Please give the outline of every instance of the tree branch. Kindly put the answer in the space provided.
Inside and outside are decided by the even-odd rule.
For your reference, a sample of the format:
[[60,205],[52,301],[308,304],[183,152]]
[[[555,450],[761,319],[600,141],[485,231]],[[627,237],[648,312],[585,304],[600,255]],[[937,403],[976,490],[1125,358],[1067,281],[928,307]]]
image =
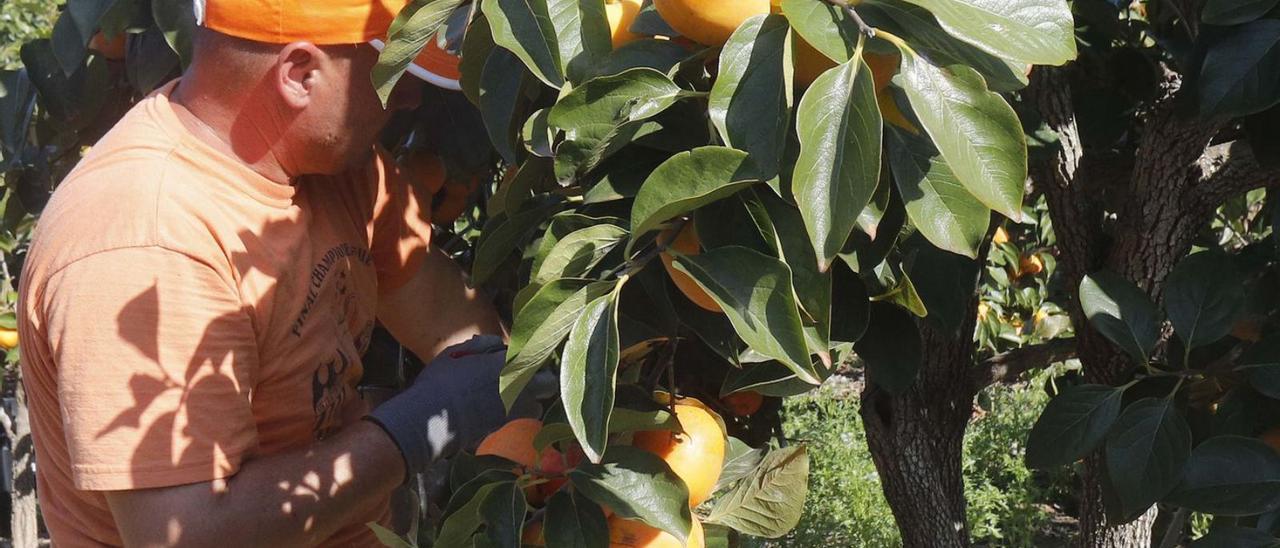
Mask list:
[[1261,187],[1280,186],[1280,166],[1263,166],[1258,163],[1249,144],[1239,141],[1232,141],[1208,147],[1197,162],[1203,174],[1195,184],[1193,198],[1198,203],[1215,208],[1224,201],[1233,196]]
[[971,376],[974,386],[979,389],[997,383],[1014,382],[1025,372],[1044,368],[1050,365],[1074,358],[1077,351],[1074,337],[1053,340],[1040,344],[1023,347],[999,354],[982,361]]

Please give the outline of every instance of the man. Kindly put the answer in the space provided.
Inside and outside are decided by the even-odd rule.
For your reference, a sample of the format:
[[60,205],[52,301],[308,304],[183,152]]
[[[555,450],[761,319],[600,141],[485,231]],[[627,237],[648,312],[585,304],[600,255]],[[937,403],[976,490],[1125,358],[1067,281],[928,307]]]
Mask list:
[[[60,186],[45,210],[20,283],[24,377],[31,408],[42,510],[56,546],[117,545],[375,545],[366,522],[386,520],[388,495],[412,473],[499,425],[504,415],[495,385],[502,358],[501,338],[471,336],[501,331],[497,317],[445,256],[429,249],[430,228],[418,200],[385,157],[372,154],[374,138],[395,108],[413,108],[422,84],[406,77],[393,93],[391,109],[383,109],[368,78],[378,53],[368,42],[381,37],[406,0],[199,0],[193,61],[182,77],[139,103],[100,141]],[[419,357],[437,357],[407,391],[370,412],[354,390],[375,318]]]

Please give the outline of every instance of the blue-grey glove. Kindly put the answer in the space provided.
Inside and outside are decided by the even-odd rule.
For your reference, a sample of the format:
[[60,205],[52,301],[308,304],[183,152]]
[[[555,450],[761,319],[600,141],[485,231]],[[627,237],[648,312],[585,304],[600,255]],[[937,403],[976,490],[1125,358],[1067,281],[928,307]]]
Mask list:
[[505,361],[505,345],[500,337],[489,335],[478,335],[467,341],[447,348],[424,368],[410,387],[377,407],[366,418],[381,426],[399,447],[405,460],[407,474],[424,471],[434,460],[452,455],[461,448],[474,446],[479,440],[505,423],[508,417],[538,415],[538,400],[554,396],[558,383],[550,372],[540,372],[519,397],[510,414],[506,412],[499,394],[498,380]]

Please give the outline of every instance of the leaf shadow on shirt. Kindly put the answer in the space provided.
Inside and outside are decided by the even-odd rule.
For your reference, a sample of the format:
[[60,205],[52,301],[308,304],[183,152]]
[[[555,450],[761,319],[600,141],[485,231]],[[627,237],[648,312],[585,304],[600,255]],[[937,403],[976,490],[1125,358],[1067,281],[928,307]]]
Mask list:
[[[227,478],[228,489],[274,491],[273,506],[284,516],[304,515],[318,500],[339,496],[346,487],[335,479],[336,459],[321,460],[299,446],[291,451],[305,460],[290,475],[274,478],[269,485],[237,485],[234,474],[245,464],[259,457],[255,419],[251,394],[260,372],[234,366],[241,363],[256,363],[260,356],[257,344],[228,344],[239,339],[227,333],[253,334],[254,325],[245,309],[211,318],[203,328],[193,354],[183,368],[162,366],[162,360],[173,360],[172,352],[166,348],[164,317],[175,308],[162,297],[174,289],[160,287],[158,282],[131,299],[114,318],[116,337],[152,362],[155,371],[133,371],[127,382],[133,404],[113,418],[97,435],[98,439],[125,428],[136,431],[131,469],[138,489],[170,487],[172,482],[160,478],[168,471],[188,477]],[[145,542],[182,545],[182,532],[205,526],[198,518],[187,524],[176,512],[166,516],[169,526],[156,528]],[[228,259],[242,277],[252,270],[274,273],[269,250],[251,249],[245,253],[235,253]],[[270,241],[271,234],[284,222],[241,234],[246,241]],[[284,527],[295,527],[304,535],[315,527],[314,519],[278,520]],[[281,280],[273,278],[272,286],[262,294],[261,302],[271,302]],[[252,429],[246,446],[246,434],[228,425],[247,425]],[[219,480],[202,482],[212,492],[220,492]],[[228,410],[227,401],[243,400],[243,406]],[[349,519],[370,515],[367,510],[361,510]],[[148,507],[160,513],[164,508]]]

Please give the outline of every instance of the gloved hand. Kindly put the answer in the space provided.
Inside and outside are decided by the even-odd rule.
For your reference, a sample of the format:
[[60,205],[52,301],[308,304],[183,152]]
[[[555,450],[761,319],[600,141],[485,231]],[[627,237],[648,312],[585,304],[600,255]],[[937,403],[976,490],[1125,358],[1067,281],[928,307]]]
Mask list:
[[498,380],[505,361],[505,345],[500,337],[489,335],[478,335],[467,341],[450,347],[426,365],[409,388],[375,408],[366,418],[381,426],[399,447],[405,460],[407,474],[423,471],[437,459],[451,455],[461,448],[474,446],[479,440],[505,423],[509,417],[538,415],[538,400],[554,396],[558,386],[555,376],[547,371],[540,372],[529,384],[515,403],[510,414],[506,412],[499,394]]

